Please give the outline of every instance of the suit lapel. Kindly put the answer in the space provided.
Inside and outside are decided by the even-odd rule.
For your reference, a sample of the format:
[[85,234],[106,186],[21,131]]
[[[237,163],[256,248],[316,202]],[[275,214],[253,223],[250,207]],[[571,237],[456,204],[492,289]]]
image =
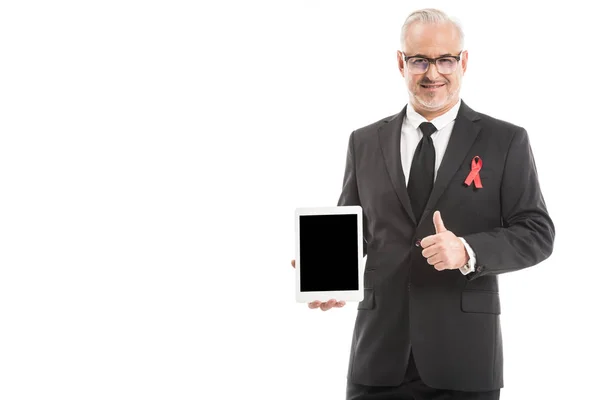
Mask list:
[[[439,168],[432,192],[427,202],[423,216],[428,215],[427,210],[432,210],[447,187],[451,179],[460,167],[468,152],[475,140],[481,128],[473,122],[478,120],[479,116],[462,101],[460,106],[454,126],[441,164]],[[422,218],[419,225],[423,220]]]
[[394,189],[400,202],[414,223],[416,224],[416,220],[410,202],[406,186],[406,179],[404,175],[401,161],[400,144],[401,130],[407,107],[405,106],[402,111],[383,123],[378,129],[379,143],[387,170]]

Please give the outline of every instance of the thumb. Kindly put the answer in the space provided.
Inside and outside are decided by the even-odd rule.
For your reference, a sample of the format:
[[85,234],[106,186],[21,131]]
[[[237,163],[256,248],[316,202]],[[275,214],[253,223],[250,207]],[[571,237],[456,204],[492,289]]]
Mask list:
[[433,217],[433,222],[435,227],[436,233],[439,233],[447,231],[445,227],[441,217],[441,213],[439,211],[435,211]]

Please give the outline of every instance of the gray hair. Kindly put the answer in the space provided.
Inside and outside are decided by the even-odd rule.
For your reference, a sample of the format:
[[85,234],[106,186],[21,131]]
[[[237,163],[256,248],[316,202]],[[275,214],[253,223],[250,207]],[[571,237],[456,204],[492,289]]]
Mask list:
[[401,46],[404,47],[405,43],[406,33],[410,25],[416,22],[427,23],[450,23],[454,25],[459,35],[461,49],[464,45],[464,33],[460,24],[455,18],[450,17],[442,11],[432,8],[427,8],[425,9],[417,10],[411,13],[406,19],[401,30]]

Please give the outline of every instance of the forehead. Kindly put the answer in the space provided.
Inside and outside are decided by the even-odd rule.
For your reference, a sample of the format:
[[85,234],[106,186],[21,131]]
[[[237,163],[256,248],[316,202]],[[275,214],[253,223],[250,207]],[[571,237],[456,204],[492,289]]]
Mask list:
[[458,31],[454,25],[450,23],[437,24],[416,22],[409,26],[406,33],[404,47],[404,52],[408,55],[419,54],[431,57],[435,57],[446,54],[455,54],[462,50]]

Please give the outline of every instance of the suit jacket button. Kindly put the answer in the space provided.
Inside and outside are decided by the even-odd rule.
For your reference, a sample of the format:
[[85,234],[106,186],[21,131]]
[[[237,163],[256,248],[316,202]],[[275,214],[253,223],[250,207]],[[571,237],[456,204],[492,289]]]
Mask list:
[[415,242],[415,246],[418,247],[420,247],[421,243],[421,242],[420,240],[416,240]]

